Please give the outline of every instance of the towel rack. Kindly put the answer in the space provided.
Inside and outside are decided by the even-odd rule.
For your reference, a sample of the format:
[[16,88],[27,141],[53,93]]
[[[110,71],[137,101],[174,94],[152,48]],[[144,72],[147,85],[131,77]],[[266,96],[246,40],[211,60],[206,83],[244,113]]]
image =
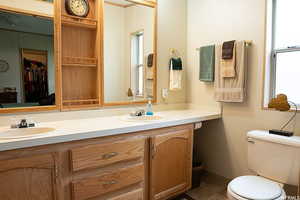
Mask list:
[[[247,40],[245,41],[246,47],[253,45],[252,44],[252,40]],[[196,48],[197,51],[200,51],[200,48]]]
[[181,55],[178,50],[174,48],[170,48],[170,56],[172,57],[173,56],[177,57],[181,57]]

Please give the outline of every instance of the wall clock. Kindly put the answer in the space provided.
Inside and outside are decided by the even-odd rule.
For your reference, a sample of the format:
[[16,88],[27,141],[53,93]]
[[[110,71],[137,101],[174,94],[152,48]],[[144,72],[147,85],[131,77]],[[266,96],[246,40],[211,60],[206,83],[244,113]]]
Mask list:
[[0,60],[0,72],[7,72],[9,68],[9,64],[4,60]]
[[88,15],[90,8],[88,0],[65,0],[65,4],[66,10],[68,13],[68,14],[80,17],[86,17]]

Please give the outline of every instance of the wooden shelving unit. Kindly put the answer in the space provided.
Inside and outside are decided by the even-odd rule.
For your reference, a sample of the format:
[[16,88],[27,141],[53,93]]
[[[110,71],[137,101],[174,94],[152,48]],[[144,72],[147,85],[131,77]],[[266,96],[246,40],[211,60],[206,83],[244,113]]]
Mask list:
[[63,66],[68,67],[97,67],[97,65],[96,64],[92,65],[94,64],[62,64]]
[[96,65],[97,64],[97,60],[96,58],[92,58],[76,57],[66,57],[68,56],[62,58],[62,62],[65,64],[94,64]]
[[65,8],[65,0],[58,0],[61,2],[56,5],[59,6],[60,14],[58,18],[60,19],[60,29],[59,33],[61,37],[60,43],[61,59],[61,83],[62,89],[61,100],[62,110],[71,110],[91,108],[95,108],[102,105],[102,48],[102,28],[101,24],[102,14],[102,0],[89,0],[90,10],[87,17],[77,17],[68,14]]
[[98,102],[98,99],[88,99],[86,100],[64,100],[64,103],[74,103],[89,102]]
[[97,29],[97,20],[85,18],[76,17],[72,16],[70,17],[71,16],[62,15],[62,24],[65,26],[73,26],[77,27],[93,29]]

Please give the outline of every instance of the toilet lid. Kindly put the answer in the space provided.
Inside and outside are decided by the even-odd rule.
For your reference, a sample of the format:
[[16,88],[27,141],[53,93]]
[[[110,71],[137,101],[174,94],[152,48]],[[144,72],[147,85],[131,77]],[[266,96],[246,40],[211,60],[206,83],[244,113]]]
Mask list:
[[242,197],[247,199],[264,200],[272,200],[280,197],[282,193],[282,190],[279,184],[264,178],[256,176],[243,176],[237,178],[230,182],[229,186],[232,191],[233,192],[238,195]]

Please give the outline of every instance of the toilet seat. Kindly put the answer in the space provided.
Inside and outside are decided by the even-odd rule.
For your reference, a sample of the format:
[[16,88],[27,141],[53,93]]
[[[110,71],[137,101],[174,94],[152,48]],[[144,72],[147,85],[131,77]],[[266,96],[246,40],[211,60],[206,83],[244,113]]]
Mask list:
[[243,176],[235,179],[230,182],[227,189],[228,198],[234,200],[284,200],[286,196],[284,191],[279,185],[279,184],[273,181],[257,176]]

